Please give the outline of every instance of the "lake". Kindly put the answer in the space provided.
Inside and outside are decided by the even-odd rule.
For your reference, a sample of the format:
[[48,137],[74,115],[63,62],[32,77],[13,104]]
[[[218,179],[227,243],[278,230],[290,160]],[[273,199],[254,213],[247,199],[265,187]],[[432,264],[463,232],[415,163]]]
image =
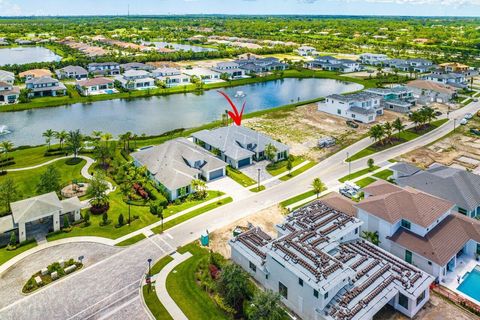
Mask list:
[[61,56],[57,55],[52,51],[43,47],[36,46],[34,47],[20,47],[6,48],[0,49],[0,66],[10,64],[25,64],[37,62],[48,62],[59,61],[63,58]]
[[[128,100],[118,100],[101,101],[88,104],[75,104],[67,106],[12,112],[0,113],[0,125],[7,125],[12,133],[0,136],[0,140],[11,140],[15,146],[44,144],[42,134],[46,129],[61,130],[81,129],[82,133],[89,134],[94,130],[99,130],[117,135],[129,131],[139,134],[156,135],[179,128],[191,128],[220,119],[226,109],[230,109],[225,99],[215,90],[207,90],[201,94],[189,93]],[[245,113],[268,109],[291,103],[298,100],[308,100],[336,93],[343,93],[362,89],[362,85],[329,79],[300,79],[289,78],[222,89],[231,96],[239,109],[246,100]],[[237,91],[242,91],[246,94],[245,98],[234,98]]]
[[175,49],[176,50],[182,50],[187,51],[200,52],[217,51],[217,50],[213,48],[209,48],[198,46],[181,44],[165,42],[144,42],[145,46],[153,43],[157,48],[166,48],[166,47]]

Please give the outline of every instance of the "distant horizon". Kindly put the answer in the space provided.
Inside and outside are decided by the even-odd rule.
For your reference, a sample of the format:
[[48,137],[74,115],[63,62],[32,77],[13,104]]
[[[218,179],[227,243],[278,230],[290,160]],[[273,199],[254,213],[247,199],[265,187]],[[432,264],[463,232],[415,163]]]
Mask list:
[[227,1],[217,0],[171,0],[134,2],[130,0],[73,0],[69,1],[53,0],[0,0],[1,18],[20,17],[68,17],[113,16],[164,16],[207,15],[248,16],[340,16],[405,17],[480,17],[480,0],[231,0]]

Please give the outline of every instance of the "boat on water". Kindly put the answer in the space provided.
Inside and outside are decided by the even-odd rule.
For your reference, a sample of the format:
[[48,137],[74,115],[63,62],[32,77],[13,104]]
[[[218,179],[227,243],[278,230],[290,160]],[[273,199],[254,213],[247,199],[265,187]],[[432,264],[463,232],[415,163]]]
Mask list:
[[237,98],[242,98],[246,96],[246,94],[242,91],[237,91],[234,97]]
[[11,133],[11,132],[6,125],[0,125],[0,136],[6,135]]

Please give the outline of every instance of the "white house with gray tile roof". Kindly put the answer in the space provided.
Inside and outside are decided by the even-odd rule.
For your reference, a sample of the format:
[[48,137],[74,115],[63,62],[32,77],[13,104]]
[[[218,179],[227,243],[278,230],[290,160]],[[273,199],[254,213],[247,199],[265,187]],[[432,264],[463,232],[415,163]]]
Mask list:
[[0,80],[1,82],[5,82],[9,84],[13,85],[15,80],[15,76],[13,72],[6,71],[4,70],[0,70]]
[[82,67],[80,66],[66,66],[66,67],[59,69],[55,71],[56,74],[59,79],[69,79],[84,80],[88,78],[88,71]]
[[8,234],[13,231],[18,233],[18,238],[20,242],[27,240],[29,231],[34,228],[39,221],[44,220],[48,223],[52,222],[51,228],[54,232],[60,230],[61,224],[61,219],[65,214],[69,214],[71,220],[76,221],[81,218],[80,213],[82,206],[80,200],[76,197],[64,200],[60,200],[55,192],[45,194],[11,203],[10,205],[12,214],[4,217],[0,218],[0,233],[4,234]]
[[61,95],[66,95],[66,89],[65,85],[58,80],[48,76],[44,76],[39,78],[33,78],[26,81],[26,87],[29,91],[28,96],[31,97],[56,96],[60,94]]
[[425,304],[429,298],[429,286],[434,281],[433,277],[380,248],[360,239],[360,229],[362,221],[334,208],[322,201],[316,201],[301,208],[288,215],[283,223],[276,225],[277,238],[273,238],[256,226],[230,240],[231,259],[265,288],[279,293],[284,304],[302,319],[309,320],[343,320],[347,319],[356,320],[372,319],[384,306],[389,305],[409,317],[413,317]]
[[150,178],[155,182],[158,188],[162,190],[167,194],[170,201],[183,197],[196,191],[192,188],[192,181],[196,179],[202,179],[209,181],[225,176],[227,164],[197,145],[184,138],[173,139],[160,145],[147,148],[131,154],[135,165],[141,167],[146,167]]
[[408,186],[428,193],[455,203],[456,207],[455,210],[469,217],[475,217],[480,216],[480,176],[470,172],[437,164],[425,170],[423,170],[407,163],[397,163],[391,167],[396,183],[401,186]]
[[266,158],[265,149],[270,144],[274,146],[277,150],[274,161],[280,161],[288,158],[289,150],[288,146],[269,137],[264,134],[242,126],[233,125],[212,130],[203,130],[192,134],[194,142],[200,145],[210,151],[218,153],[221,159],[233,167],[237,169],[251,164],[255,161],[259,161]]
[[376,94],[365,92],[356,93],[343,95],[335,94],[326,97],[324,101],[318,103],[318,111],[324,112],[351,120],[353,120],[364,123],[370,123],[375,121],[377,116],[383,115],[383,108],[381,104],[381,97]]
[[6,82],[0,81],[0,105],[7,104],[12,104],[17,102],[20,92],[20,88],[12,85],[12,84]]

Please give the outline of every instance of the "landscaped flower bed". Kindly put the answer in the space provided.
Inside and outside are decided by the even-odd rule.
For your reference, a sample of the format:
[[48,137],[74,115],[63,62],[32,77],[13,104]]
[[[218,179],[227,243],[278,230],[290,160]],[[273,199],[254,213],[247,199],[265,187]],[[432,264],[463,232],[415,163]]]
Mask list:
[[30,293],[42,287],[47,285],[52,282],[57,280],[82,268],[84,266],[81,262],[71,259],[67,261],[63,261],[55,262],[31,276],[31,278],[27,281],[22,290],[23,293]]

